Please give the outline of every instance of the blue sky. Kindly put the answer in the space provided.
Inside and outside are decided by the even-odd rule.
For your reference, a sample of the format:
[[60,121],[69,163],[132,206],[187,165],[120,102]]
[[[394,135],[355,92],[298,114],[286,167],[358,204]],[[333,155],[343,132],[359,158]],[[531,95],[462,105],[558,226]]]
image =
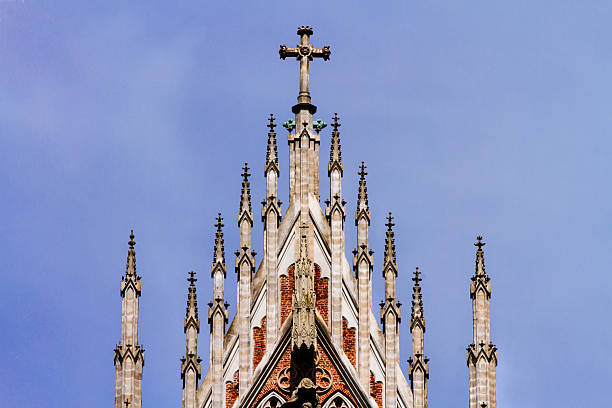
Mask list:
[[[467,406],[466,346],[471,342],[471,306],[467,287],[474,268],[474,236],[484,234],[487,271],[493,277],[492,337],[499,349],[498,396],[500,407],[569,407],[610,405],[608,389],[612,377],[611,274],[612,75],[612,6],[606,1],[487,1],[317,2],[147,2],[1,0],[0,5],[0,269],[0,321],[1,327],[0,402],[7,407],[105,407],[113,403],[113,349],[120,336],[119,280],[125,268],[129,230],[135,228],[138,273],[143,277],[140,339],[146,349],[143,398],[146,407],[181,406],[179,366],[185,345],[182,329],[189,269],[199,271],[198,292],[202,317],[212,291],[209,278],[216,212],[225,214],[226,251],[230,257],[238,245],[237,226],[241,166],[247,160],[253,169],[252,190],[255,214],[264,195],[263,170],[268,113],[286,121],[298,92],[298,65],[278,59],[279,43],[295,44],[297,25],[314,26],[314,45],[331,44],[332,60],[311,65],[311,94],[323,121],[339,113],[345,173],[343,194],[349,205],[346,226],[347,252],[355,246],[354,214],[358,163],[366,160],[372,221],[371,245],[375,251],[374,301],[381,299],[385,212],[394,211],[404,319],[400,332],[403,367],[409,356],[408,312],[411,271],[420,265],[427,327],[425,352],[430,358],[430,407]],[[283,129],[278,132],[282,198],[287,196],[287,145]],[[330,129],[321,132],[322,200],[327,196],[326,164]],[[235,310],[235,274],[229,271],[226,286],[232,314]],[[199,354],[208,357],[207,324],[203,318]],[[261,253],[262,223],[255,223],[254,248]]]

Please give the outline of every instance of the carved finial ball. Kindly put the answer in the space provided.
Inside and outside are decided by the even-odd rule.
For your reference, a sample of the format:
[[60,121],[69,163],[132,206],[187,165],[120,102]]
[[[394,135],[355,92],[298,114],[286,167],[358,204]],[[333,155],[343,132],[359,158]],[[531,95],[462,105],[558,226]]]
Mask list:
[[307,35],[309,36],[313,34],[313,30],[311,27],[307,26],[302,26],[297,29],[297,35]]
[[133,249],[135,244],[134,237],[135,239],[135,236],[132,228],[130,235],[130,242],[129,240],[128,244],[130,247],[130,249]]

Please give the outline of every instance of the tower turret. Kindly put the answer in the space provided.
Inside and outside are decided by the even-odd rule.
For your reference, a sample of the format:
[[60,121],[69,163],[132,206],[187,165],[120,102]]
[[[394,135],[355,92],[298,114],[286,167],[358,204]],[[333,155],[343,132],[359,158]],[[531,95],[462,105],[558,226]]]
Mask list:
[[212,408],[221,408],[225,407],[224,393],[223,372],[224,339],[226,327],[228,320],[228,303],[225,302],[224,295],[224,282],[226,275],[226,266],[224,248],[223,228],[221,213],[219,213],[215,227],[217,228],[213,256],[213,261],[211,267],[211,276],[213,280],[213,301],[209,303],[208,320],[210,327],[210,369],[212,377]]
[[144,363],[144,349],[139,345],[138,336],[139,298],[141,294],[141,277],[137,275],[136,268],[135,247],[134,234],[131,230],[125,275],[121,279],[120,294],[122,298],[122,319],[121,340],[114,350],[115,380],[115,408],[123,408],[127,402],[132,408],[142,408],[142,375]]
[[496,381],[497,347],[491,342],[490,331],[490,308],[491,288],[490,277],[485,273],[484,253],[482,248],[485,244],[482,240],[482,236],[478,236],[475,244],[477,248],[475,273],[470,284],[470,296],[472,300],[473,316],[473,343],[467,347],[467,363],[469,370],[469,408],[478,408],[484,403],[489,408],[496,408]]
[[399,360],[399,332],[398,327],[401,320],[400,304],[397,300],[396,295],[396,279],[398,274],[393,227],[395,225],[391,213],[389,213],[386,225],[388,228],[386,234],[384,259],[383,262],[382,273],[385,280],[385,300],[380,304],[381,308],[381,319],[385,341],[385,359],[386,363],[385,372],[385,408],[395,408],[397,405],[397,381],[399,369],[398,358]]
[[253,216],[251,208],[251,199],[248,166],[245,162],[242,185],[241,198],[238,216],[238,225],[240,229],[240,249],[235,253],[236,257],[235,269],[237,274],[238,282],[238,308],[237,312],[239,317],[239,390],[241,396],[247,391],[250,383],[252,368],[251,350],[250,346],[251,342],[251,313],[252,279],[255,269],[255,252],[251,250],[251,231],[253,224]]
[[421,273],[417,267],[414,273],[414,278],[412,309],[410,325],[410,329],[412,336],[412,356],[409,360],[409,377],[413,394],[413,408],[426,408],[428,405],[427,390],[427,381],[429,377],[428,359],[424,354],[424,343],[425,323],[421,290],[419,282],[423,280],[419,277]]
[[345,251],[345,247],[344,224],[346,215],[345,202],[342,198],[342,186],[343,166],[341,154],[340,133],[338,129],[341,125],[336,112],[333,118],[332,128],[333,126],[330,154],[330,159],[328,165],[328,175],[330,179],[330,196],[326,203],[326,215],[331,231],[331,289],[330,293],[331,301],[331,311],[330,328],[332,335],[332,339],[338,348],[342,350],[342,268]]
[[266,292],[266,318],[267,322],[266,337],[266,349],[270,350],[277,338],[280,325],[279,317],[280,313],[279,278],[277,271],[278,257],[278,230],[281,220],[281,203],[278,199],[278,180],[280,172],[278,162],[278,158],[274,118],[270,113],[267,151],[264,175],[266,179],[266,198],[262,203],[262,220],[264,224],[264,249],[267,291]]
[[186,280],[190,282],[188,289],[188,295],[186,311],[186,316],[184,322],[184,332],[186,336],[186,354],[181,360],[181,375],[183,390],[182,400],[183,408],[197,408],[197,404],[196,393],[201,375],[201,360],[197,354],[197,338],[200,328],[200,320],[198,314],[196,288],[194,284],[197,280],[195,277],[195,272],[189,272],[190,277]]
[[362,162],[359,173],[360,177],[359,184],[355,224],[357,228],[357,247],[353,252],[353,269],[357,277],[358,289],[358,373],[361,384],[369,394],[370,386],[370,318],[372,307],[371,280],[371,274],[373,266],[372,258],[373,252],[369,247],[369,235],[370,215],[367,192],[365,164]]

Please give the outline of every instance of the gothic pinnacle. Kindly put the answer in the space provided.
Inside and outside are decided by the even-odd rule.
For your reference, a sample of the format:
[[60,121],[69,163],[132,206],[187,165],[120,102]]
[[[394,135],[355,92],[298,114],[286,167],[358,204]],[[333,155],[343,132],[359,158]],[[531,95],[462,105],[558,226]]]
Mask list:
[[217,223],[214,226],[217,228],[215,241],[215,245],[213,257],[213,266],[219,262],[223,267],[225,269],[224,241],[222,227],[223,227],[221,213],[219,211],[217,219]]
[[244,210],[251,214],[251,206],[250,183],[248,177],[252,174],[248,173],[249,168],[247,163],[245,162],[242,175],[243,179],[242,184],[241,196],[240,207],[239,211],[241,215]]
[[391,212],[389,212],[387,218],[387,223],[384,225],[388,228],[386,232],[385,247],[384,253],[383,270],[383,277],[385,277],[386,271],[388,268],[388,266],[392,266],[396,276],[397,276],[397,265],[395,245],[394,236],[393,226],[395,226],[395,223],[393,223],[393,217]]
[[274,128],[277,126],[274,122],[275,118],[274,118],[273,114],[270,114],[268,128],[269,128],[268,137],[268,141],[266,158],[266,162],[264,172],[264,176],[266,176],[271,166],[273,165],[278,174],[278,154],[276,138],[276,134]]
[[482,241],[484,237],[480,236],[480,235],[476,237],[477,241],[474,246],[478,247],[476,258],[476,269],[475,276],[477,277],[484,276],[488,279],[487,275],[486,277],[484,258],[484,253],[482,247],[486,245],[486,243]]
[[332,119],[333,120],[332,127],[333,127],[330,152],[330,159],[328,167],[328,175],[330,175],[332,169],[336,164],[339,165],[340,170],[342,174],[342,158],[341,154],[340,133],[337,127],[341,126],[338,120],[337,112]]
[[366,171],[366,164],[362,161],[358,175],[360,176],[358,192],[357,204],[356,221],[356,226],[358,220],[360,216],[365,215],[367,219],[369,226],[370,218],[369,207],[366,181],[365,177],[368,173]]
[[[197,297],[195,283],[198,279],[194,277],[196,273],[194,271],[190,271],[187,280],[190,284],[188,290],[188,296],[186,312],[185,331],[187,330],[188,322],[188,318],[192,317],[197,320],[198,318]],[[196,324],[197,328],[199,332],[199,320]]]
[[425,326],[423,314],[423,304],[422,299],[421,288],[419,282],[423,280],[420,277],[421,272],[420,272],[418,267],[416,267],[412,280],[414,281],[413,290],[412,310],[411,321],[411,330],[416,322],[420,323],[425,331]]
[[131,230],[130,237],[128,244],[129,245],[127,261],[126,266],[126,277],[136,277],[136,279],[141,279],[136,276],[136,266],[135,251],[134,247],[136,243],[134,240],[135,236],[133,230]]

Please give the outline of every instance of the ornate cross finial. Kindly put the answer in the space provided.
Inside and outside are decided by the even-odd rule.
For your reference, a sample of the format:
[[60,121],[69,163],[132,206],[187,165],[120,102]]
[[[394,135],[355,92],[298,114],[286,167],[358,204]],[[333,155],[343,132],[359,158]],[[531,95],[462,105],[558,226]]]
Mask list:
[[244,173],[243,171],[242,175],[245,181],[248,181],[248,177],[252,175],[249,173],[248,172],[249,168],[248,167],[248,163],[245,162],[244,169],[243,167]]
[[316,58],[321,58],[324,60],[328,60],[331,54],[330,47],[325,45],[323,48],[314,48],[310,43],[310,37],[313,33],[313,29],[307,26],[298,27],[297,33],[300,38],[300,43],[294,48],[289,48],[284,44],[280,46],[279,52],[280,58],[284,60],[288,57],[295,57],[300,63],[300,92],[298,98],[298,103],[310,103],[309,84],[309,62]]
[[270,132],[274,132],[274,128],[277,126],[274,122],[275,118],[274,118],[273,114],[270,114],[269,120],[269,124],[266,126],[270,128]]
[[415,282],[415,286],[418,286],[420,281],[422,281],[422,277],[421,279],[420,276],[421,272],[420,272],[418,267],[416,267],[414,274],[414,278],[411,279]]
[[367,168],[367,167],[363,161],[362,162],[360,166],[360,172],[359,170],[358,175],[360,175],[362,180],[365,179],[365,175],[369,174],[364,170]]
[[[384,225],[387,226],[389,231],[391,231],[393,226],[395,226],[395,223],[392,222],[394,218],[391,212],[389,212],[387,218],[388,222]],[[417,269],[418,271],[418,268]]]
[[483,237],[479,235],[479,236],[476,237],[477,241],[477,242],[473,244],[476,246],[481,250],[482,247],[486,245],[486,243],[482,241]]
[[134,235],[133,230],[132,228],[130,235],[130,242],[129,240],[128,244],[130,248],[130,249],[134,249],[134,245],[136,244],[134,240],[135,236]]
[[128,408],[128,407],[130,403],[130,401],[126,399],[124,403],[126,408]]
[[481,403],[480,407],[483,408],[487,408],[487,404],[484,402],[482,403]]
[[221,231],[221,228],[224,227],[224,223],[223,225],[222,222],[223,219],[220,212],[219,211],[217,219],[217,223],[214,226],[218,229],[216,230]]
[[187,277],[187,281],[191,283],[190,284],[192,287],[197,280],[197,278],[195,278],[196,272],[192,271],[191,271],[187,273],[191,276],[188,278]]
[[338,127],[342,126],[341,125],[339,122],[339,117],[338,119],[337,113],[335,113],[333,118],[332,119],[333,121],[332,126],[334,129],[334,131],[338,131]]

